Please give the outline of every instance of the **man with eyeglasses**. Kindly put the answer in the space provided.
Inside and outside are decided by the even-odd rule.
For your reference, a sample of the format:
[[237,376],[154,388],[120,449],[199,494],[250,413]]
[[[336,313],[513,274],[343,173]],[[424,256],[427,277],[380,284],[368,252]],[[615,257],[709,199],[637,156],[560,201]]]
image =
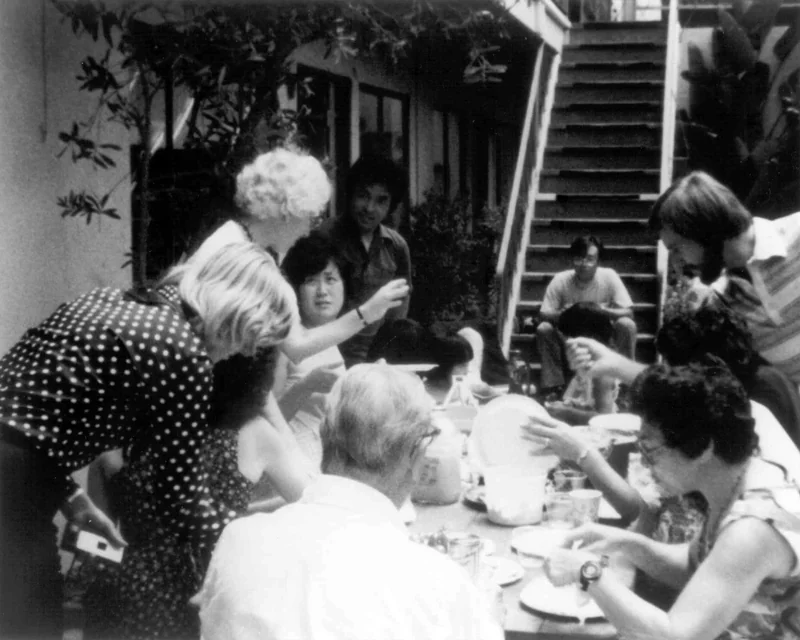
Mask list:
[[558,400],[565,385],[568,371],[563,337],[557,329],[558,320],[563,311],[579,302],[595,303],[613,322],[615,348],[626,357],[634,358],[637,330],[633,315],[633,301],[618,273],[612,268],[599,266],[603,250],[603,244],[595,237],[590,235],[576,238],[569,247],[573,268],[557,273],[547,287],[540,312],[540,323],[537,328],[537,345],[540,355],[541,364],[540,393],[544,399],[556,395]]
[[194,599],[199,606],[204,640],[263,640],[292,638],[336,640],[415,639],[501,640],[504,634],[485,595],[471,581],[465,569],[431,547],[411,541],[399,511],[419,476],[426,448],[438,431],[432,417],[433,402],[419,379],[386,364],[359,364],[349,369],[333,386],[320,432],[323,448],[322,474],[306,488],[300,500],[269,514],[257,514],[238,520],[225,529],[217,545],[201,592]]

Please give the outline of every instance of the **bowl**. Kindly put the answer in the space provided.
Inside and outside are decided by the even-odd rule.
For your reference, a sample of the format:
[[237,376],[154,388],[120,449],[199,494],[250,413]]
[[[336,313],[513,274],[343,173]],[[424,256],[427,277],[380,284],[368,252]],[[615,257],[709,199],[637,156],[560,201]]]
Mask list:
[[589,420],[589,426],[595,428],[603,429],[612,434],[620,434],[630,436],[635,436],[641,428],[641,420],[640,416],[629,413],[617,413],[615,414],[602,414],[594,417]]

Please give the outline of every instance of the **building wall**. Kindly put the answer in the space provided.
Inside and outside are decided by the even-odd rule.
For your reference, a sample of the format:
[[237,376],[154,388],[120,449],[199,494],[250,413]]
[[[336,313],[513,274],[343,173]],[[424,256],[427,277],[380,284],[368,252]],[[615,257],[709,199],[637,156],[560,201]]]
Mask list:
[[[4,0],[0,5],[0,183],[0,208],[3,224],[0,240],[0,282],[3,303],[0,307],[0,353],[4,353],[28,327],[39,322],[61,302],[97,285],[126,285],[130,280],[128,270],[121,268],[130,240],[127,197],[124,183],[110,204],[119,208],[123,221],[104,220],[87,225],[81,220],[63,219],[57,214],[56,197],[82,185],[91,185],[99,189],[124,177],[128,162],[125,156],[118,171],[102,172],[76,166],[67,158],[55,158],[61,147],[57,134],[68,127],[73,119],[88,117],[91,102],[76,90],[80,59],[90,50],[89,40],[77,40],[49,2],[36,0]],[[110,131],[110,140],[122,144],[128,138],[126,132]]]

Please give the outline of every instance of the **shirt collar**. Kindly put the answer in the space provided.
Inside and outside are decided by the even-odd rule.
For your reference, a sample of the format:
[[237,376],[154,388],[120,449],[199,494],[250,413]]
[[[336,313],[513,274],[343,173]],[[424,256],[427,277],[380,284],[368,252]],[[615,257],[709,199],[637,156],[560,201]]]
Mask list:
[[373,488],[361,482],[340,476],[322,474],[305,489],[300,501],[306,503],[325,504],[361,514],[367,514],[377,519],[384,520],[406,533],[407,529],[403,520],[397,508],[385,495]]
[[756,262],[763,262],[771,258],[776,257],[785,258],[787,255],[787,249],[786,244],[775,222],[762,218],[754,217],[753,222],[755,239],[755,243],[753,253],[747,263]]

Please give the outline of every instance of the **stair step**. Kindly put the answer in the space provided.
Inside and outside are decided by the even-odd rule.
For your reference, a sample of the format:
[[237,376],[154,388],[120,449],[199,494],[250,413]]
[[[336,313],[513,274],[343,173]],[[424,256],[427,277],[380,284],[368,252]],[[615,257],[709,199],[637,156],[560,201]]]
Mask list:
[[625,64],[605,62],[601,63],[562,63],[559,73],[559,83],[578,82],[623,81],[663,81],[665,73],[663,64],[651,63],[631,63]]
[[602,193],[655,193],[659,192],[660,170],[641,170],[637,169],[627,170],[586,169],[582,170],[554,169],[543,170],[541,174],[539,192],[544,193],[585,192]]
[[608,82],[604,83],[579,83],[559,84],[556,90],[555,99],[555,106],[559,107],[574,104],[581,104],[603,102],[618,102],[622,100],[637,101],[660,101],[663,97],[663,82]]
[[666,30],[664,24],[660,22],[614,22],[610,23],[588,23],[578,26],[574,26],[570,29],[568,42],[572,45],[606,43],[612,44],[633,43],[653,43],[662,44],[666,42]]
[[[657,299],[659,286],[658,277],[654,274],[647,274],[619,273],[634,302],[652,302]],[[520,300],[542,300],[546,289],[555,272],[525,272],[522,276]]]
[[593,235],[605,244],[614,245],[641,246],[656,245],[656,238],[645,220],[619,219],[598,219],[593,217],[586,219],[541,219],[537,218],[532,221],[529,243],[535,245],[569,245],[577,237],[583,235]]
[[[522,301],[517,306],[517,335],[533,335],[539,322],[539,313],[542,301]],[[639,334],[654,334],[658,329],[658,318],[657,305],[653,303],[635,303],[633,306],[634,316]]]
[[[681,25],[693,28],[717,27],[719,25],[718,12],[720,8],[731,11],[733,2],[698,2],[694,0],[680,0],[678,14]],[[797,19],[797,11],[800,7],[800,0],[782,0],[773,26],[787,26],[793,24]]]
[[659,147],[661,143],[661,124],[647,123],[629,123],[625,124],[611,123],[593,123],[591,124],[571,124],[551,127],[547,139],[548,145],[557,146],[594,146],[598,145],[619,146],[642,146]]
[[653,202],[634,198],[575,196],[560,196],[555,199],[538,199],[536,203],[535,214],[537,220],[550,219],[554,218],[572,220],[579,219],[594,218],[599,221],[606,219],[633,219],[648,220]]
[[565,45],[562,51],[562,64],[567,63],[596,62],[664,62],[666,55],[666,45],[648,42],[638,43],[613,43],[582,44],[578,45],[574,44]]
[[570,124],[616,123],[633,123],[637,122],[656,123],[661,123],[662,119],[661,101],[642,102],[620,101],[618,102],[609,102],[574,104],[557,106],[553,108],[551,116],[551,126]]
[[[602,265],[612,268],[619,272],[639,273],[637,272],[655,273],[657,265],[657,250],[655,245],[626,245],[609,244],[616,241],[612,239],[604,246]],[[563,270],[572,267],[572,258],[569,251],[569,243],[557,245],[529,245],[526,254],[526,270],[533,272],[543,272]]]
[[593,169],[600,166],[606,169],[658,169],[660,162],[660,150],[656,148],[650,148],[633,145],[632,146],[606,147],[547,147],[543,164],[545,171],[559,169]]

